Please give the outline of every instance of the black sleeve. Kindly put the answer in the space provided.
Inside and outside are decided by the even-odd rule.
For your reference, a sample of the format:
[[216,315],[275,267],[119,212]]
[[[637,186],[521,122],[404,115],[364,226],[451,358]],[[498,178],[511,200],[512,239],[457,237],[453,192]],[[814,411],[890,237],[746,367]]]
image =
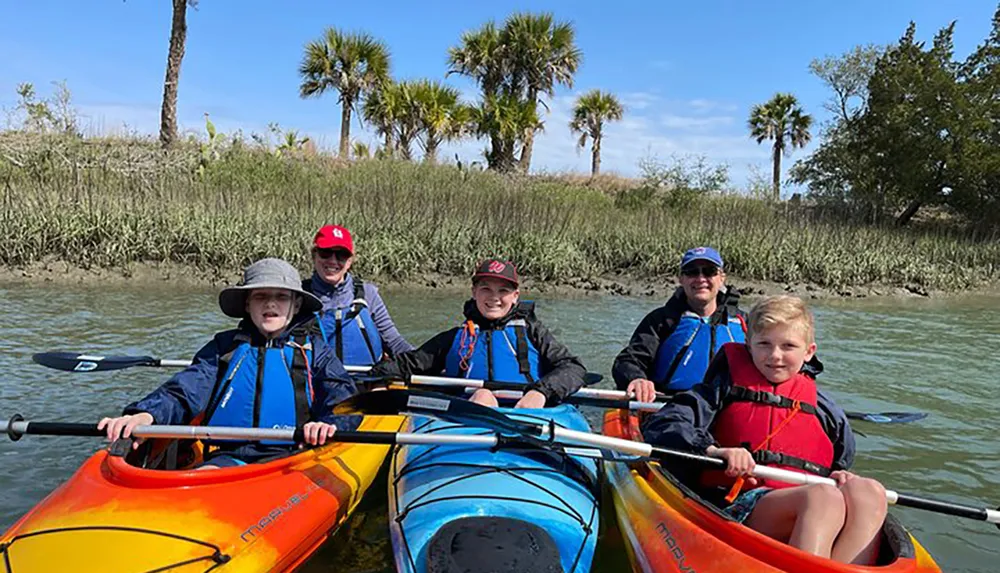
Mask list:
[[664,306],[649,313],[639,324],[635,330],[628,344],[618,355],[613,363],[612,374],[618,389],[625,390],[631,381],[638,378],[644,378],[649,379],[652,375],[654,361],[661,342],[668,337],[676,325],[676,321],[670,318],[670,311]]
[[377,377],[383,376],[394,378],[405,379],[414,374],[440,375],[445,369],[447,355],[459,329],[457,327],[436,335],[414,350],[403,352],[393,358],[386,358],[374,366],[370,372],[370,376]]
[[731,387],[731,379],[725,354],[721,353],[711,362],[704,383],[697,384],[690,389],[676,394],[658,411],[647,418],[642,426],[642,433],[646,442],[663,447],[703,454],[708,447],[717,443],[710,430],[714,421],[714,417],[722,408]]
[[586,370],[581,360],[570,352],[567,347],[557,341],[549,330],[537,320],[528,320],[526,328],[528,337],[539,353],[539,369],[541,377],[533,384],[529,385],[529,389],[537,390],[546,396],[548,404],[555,403],[580,389],[583,385],[583,380]]

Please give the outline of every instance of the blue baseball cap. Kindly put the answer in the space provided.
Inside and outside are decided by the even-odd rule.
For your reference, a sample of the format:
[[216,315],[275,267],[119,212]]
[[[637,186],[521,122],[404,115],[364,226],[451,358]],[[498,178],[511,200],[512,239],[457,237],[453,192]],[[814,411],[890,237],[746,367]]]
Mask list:
[[722,258],[718,251],[711,247],[704,246],[691,249],[685,252],[681,260],[681,269],[696,261],[702,260],[707,261],[720,268],[724,266]]

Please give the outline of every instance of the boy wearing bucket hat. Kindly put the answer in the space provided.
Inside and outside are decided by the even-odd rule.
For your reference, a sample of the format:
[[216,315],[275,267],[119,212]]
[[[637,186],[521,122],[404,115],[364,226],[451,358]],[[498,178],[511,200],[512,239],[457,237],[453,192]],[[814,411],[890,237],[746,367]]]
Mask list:
[[[219,333],[196,354],[191,366],[175,375],[145,398],[126,407],[121,417],[102,419],[97,428],[106,430],[109,440],[129,437],[136,426],[154,424],[188,424],[198,419],[202,425],[277,428],[303,427],[306,443],[320,446],[333,436],[336,428],[355,429],[359,417],[333,415],[333,405],[357,392],[356,386],[332,351],[309,324],[322,304],[316,297],[304,291],[296,269],[283,260],[270,258],[258,261],[246,268],[241,283],[221,291],[218,304],[225,315],[242,320],[237,328]],[[239,465],[288,452],[295,444],[276,442],[220,442],[217,449],[206,455],[202,469]]]
[[[533,303],[519,301],[519,278],[514,263],[497,259],[487,259],[478,265],[472,277],[472,299],[465,303],[463,324],[434,336],[416,350],[402,353],[394,359],[381,362],[372,369],[371,375],[404,378],[413,374],[428,374],[508,382],[524,382],[525,391],[515,408],[538,408],[558,402],[581,387],[586,372],[582,362],[554,338],[550,331],[535,317]],[[472,397],[472,401],[489,406],[497,406],[497,399],[490,390],[480,389]]]

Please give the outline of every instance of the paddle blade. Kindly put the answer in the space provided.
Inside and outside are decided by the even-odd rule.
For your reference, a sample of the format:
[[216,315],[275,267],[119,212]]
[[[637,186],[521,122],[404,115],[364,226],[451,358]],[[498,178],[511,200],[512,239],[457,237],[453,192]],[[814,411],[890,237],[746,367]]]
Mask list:
[[501,433],[535,436],[541,435],[541,426],[517,421],[494,409],[440,393],[408,389],[391,389],[381,391],[363,392],[337,404],[334,409],[334,414],[347,415],[421,415],[470,426],[485,428]]
[[604,378],[602,374],[590,372],[587,372],[584,376],[584,386],[590,386],[601,382]]
[[874,423],[906,423],[918,421],[926,418],[929,414],[922,412],[891,412],[875,413],[853,412],[846,412],[847,418],[852,419],[866,421]]
[[70,352],[46,352],[33,354],[32,360],[37,363],[50,368],[71,372],[88,372],[117,370],[137,366],[157,366],[157,360],[148,356],[106,356],[92,355]]

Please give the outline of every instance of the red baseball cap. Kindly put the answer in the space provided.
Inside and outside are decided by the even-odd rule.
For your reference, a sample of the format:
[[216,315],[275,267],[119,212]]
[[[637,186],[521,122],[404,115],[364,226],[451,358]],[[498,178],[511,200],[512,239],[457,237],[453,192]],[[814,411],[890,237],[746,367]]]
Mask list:
[[515,265],[508,261],[504,261],[497,259],[486,259],[478,265],[475,272],[472,277],[473,282],[480,278],[496,278],[508,281],[517,287],[519,283],[519,279]]
[[345,249],[353,255],[354,253],[353,241],[350,232],[344,227],[336,225],[327,225],[320,228],[317,232],[314,238],[314,245],[316,248],[327,249],[338,248]]

